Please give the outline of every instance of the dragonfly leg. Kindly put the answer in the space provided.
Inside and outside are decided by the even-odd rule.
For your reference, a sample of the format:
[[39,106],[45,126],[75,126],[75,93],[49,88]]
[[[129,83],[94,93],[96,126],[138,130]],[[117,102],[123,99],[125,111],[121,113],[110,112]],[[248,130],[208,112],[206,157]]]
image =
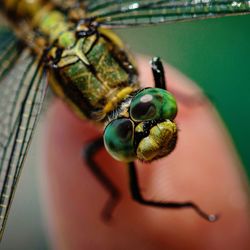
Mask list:
[[119,201],[121,196],[119,191],[116,187],[111,181],[104,173],[101,169],[99,165],[95,162],[94,158],[98,151],[102,149],[104,147],[103,138],[101,137],[92,142],[85,147],[83,153],[86,163],[90,170],[97,179],[105,189],[106,189],[110,196],[105,205],[102,211],[101,215],[104,221],[108,221],[111,219],[113,210]]
[[166,89],[166,84],[164,70],[163,65],[159,57],[154,57],[150,62],[155,84],[155,87],[158,88]]
[[[161,59],[158,57],[154,57],[150,62],[156,88],[161,88],[167,90],[167,85],[165,77],[165,73],[163,65]],[[173,90],[171,91],[177,98],[177,100],[184,104],[184,105],[193,107],[194,106],[198,106],[207,103],[206,95],[201,94],[203,93],[198,93],[191,95],[189,95],[184,93],[179,90]]]
[[195,210],[201,217],[211,222],[217,221],[218,217],[219,216],[211,214],[210,215],[201,210],[196,204],[190,201],[184,202],[172,202],[156,201],[148,200],[144,199],[139,188],[138,177],[136,169],[134,162],[130,162],[128,166],[129,170],[130,184],[130,188],[131,194],[133,199],[143,205],[162,208],[177,209],[187,208],[191,208]]

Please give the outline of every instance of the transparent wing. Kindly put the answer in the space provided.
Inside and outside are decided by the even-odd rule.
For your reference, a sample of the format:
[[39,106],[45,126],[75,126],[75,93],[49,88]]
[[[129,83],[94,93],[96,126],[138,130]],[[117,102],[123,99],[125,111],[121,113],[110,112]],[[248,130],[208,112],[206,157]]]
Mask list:
[[250,4],[249,0],[171,0],[111,0],[91,0],[89,1],[84,1],[87,14],[88,17],[92,17],[99,23],[103,25],[112,27],[115,26],[131,26],[155,24],[159,23],[180,21],[196,19],[202,19],[218,17],[228,15],[238,15],[250,12]]
[[0,238],[2,236],[8,213],[20,173],[27,151],[38,116],[39,115],[45,94],[46,86],[46,77],[42,67],[35,58],[31,57],[28,51],[25,50],[21,55],[14,67],[4,79],[0,82]]
[[8,72],[13,66],[14,65],[22,50],[22,48],[21,44],[9,28],[3,26],[1,27],[0,28],[0,81]]

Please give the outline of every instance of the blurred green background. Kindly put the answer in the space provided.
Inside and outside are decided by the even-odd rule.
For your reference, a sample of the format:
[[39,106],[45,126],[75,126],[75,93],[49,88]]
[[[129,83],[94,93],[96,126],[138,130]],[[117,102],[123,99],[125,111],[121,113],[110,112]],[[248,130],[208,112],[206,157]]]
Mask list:
[[[131,50],[152,56],[159,56],[199,84],[212,99],[231,134],[234,142],[242,160],[249,178],[250,178],[250,157],[249,150],[250,134],[248,130],[250,127],[250,81],[249,77],[250,57],[250,34],[249,30],[250,16],[240,16],[236,17],[230,17],[193,22],[154,26],[150,28],[130,29],[118,31],[121,35],[130,46]],[[18,188],[10,214],[5,234],[0,249],[9,250],[16,249],[35,250],[39,249],[44,250],[51,248],[48,242],[47,231],[42,218],[42,203],[39,197],[39,183],[38,185],[39,166],[38,162],[40,150],[39,147],[39,127],[31,147],[33,148],[29,154]]]
[[131,49],[140,53],[149,55],[158,56],[174,66],[202,87],[206,94],[210,97],[220,114],[231,134],[234,142],[243,162],[249,178],[250,178],[250,157],[249,150],[250,134],[248,130],[250,126],[250,31],[249,33],[250,16],[238,16],[184,23],[180,23],[156,26],[152,28],[130,29],[120,31],[119,33],[129,44]]

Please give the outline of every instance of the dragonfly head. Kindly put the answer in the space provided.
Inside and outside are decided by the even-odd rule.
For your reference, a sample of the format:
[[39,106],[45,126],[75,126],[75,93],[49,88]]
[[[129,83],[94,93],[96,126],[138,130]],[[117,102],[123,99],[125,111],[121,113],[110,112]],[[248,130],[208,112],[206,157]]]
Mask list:
[[130,103],[128,110],[128,117],[121,117],[113,120],[107,124],[104,133],[104,141],[107,151],[117,160],[126,162],[130,162],[136,159],[136,158],[144,162],[150,162],[154,160],[168,155],[175,147],[177,139],[177,127],[175,122],[173,121],[177,113],[177,105],[174,96],[165,90],[157,88],[145,88],[135,94]]

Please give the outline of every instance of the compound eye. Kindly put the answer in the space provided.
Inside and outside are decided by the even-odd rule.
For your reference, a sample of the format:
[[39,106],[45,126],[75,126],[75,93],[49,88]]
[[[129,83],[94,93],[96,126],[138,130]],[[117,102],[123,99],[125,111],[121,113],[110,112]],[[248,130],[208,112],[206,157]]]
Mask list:
[[106,150],[111,154],[111,156],[117,160],[127,162],[133,161],[135,159],[134,140],[134,126],[133,122],[129,119],[125,118],[121,118],[123,119],[119,119],[111,121],[106,127],[104,133],[104,142]]
[[138,122],[143,121],[158,119],[170,119],[170,120],[174,119],[177,113],[177,105],[174,96],[167,91],[159,88],[148,88],[141,91],[132,99],[130,107],[130,116],[133,120]]

